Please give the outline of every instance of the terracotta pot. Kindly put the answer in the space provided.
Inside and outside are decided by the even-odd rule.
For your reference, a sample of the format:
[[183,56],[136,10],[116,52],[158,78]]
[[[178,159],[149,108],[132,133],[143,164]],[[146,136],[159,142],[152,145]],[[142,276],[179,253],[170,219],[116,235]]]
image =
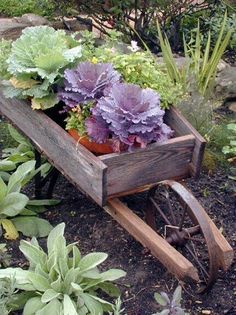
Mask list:
[[86,136],[81,137],[76,129],[70,129],[68,131],[71,136],[82,145],[92,152],[100,155],[105,154],[113,153],[114,152],[112,146],[112,140],[108,140],[107,142],[103,144],[99,144],[90,140],[89,137],[84,137]]

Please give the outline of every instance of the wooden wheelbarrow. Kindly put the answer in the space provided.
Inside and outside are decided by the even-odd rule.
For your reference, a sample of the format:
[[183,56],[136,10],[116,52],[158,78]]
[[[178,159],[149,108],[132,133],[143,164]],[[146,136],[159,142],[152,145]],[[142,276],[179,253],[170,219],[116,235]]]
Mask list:
[[[197,282],[202,292],[210,289],[216,280],[219,268],[227,270],[231,264],[234,256],[232,248],[196,199],[182,184],[176,181],[191,176],[198,176],[204,152],[205,141],[201,136],[173,106],[167,113],[164,120],[175,132],[175,137],[161,144],[154,143],[149,145],[146,149],[138,149],[134,151],[120,154],[114,153],[100,156],[96,156],[78,143],[54,121],[42,111],[33,111],[28,102],[14,99],[5,99],[0,92],[0,113],[30,139],[40,153],[44,154],[52,164],[80,190],[90,197],[107,212],[144,246],[172,273],[180,280]],[[147,191],[146,223],[131,210],[120,198],[125,195],[137,193]]]

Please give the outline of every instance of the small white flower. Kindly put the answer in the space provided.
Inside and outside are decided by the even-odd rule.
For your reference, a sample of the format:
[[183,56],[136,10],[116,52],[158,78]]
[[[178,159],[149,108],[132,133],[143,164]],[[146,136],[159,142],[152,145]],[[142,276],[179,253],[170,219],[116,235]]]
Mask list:
[[131,42],[131,46],[128,46],[128,50],[129,48],[132,52],[136,52],[140,50],[141,49],[137,44],[137,42],[132,40]]
[[115,54],[117,50],[115,49],[117,48],[114,47],[110,48],[110,51],[114,54]]

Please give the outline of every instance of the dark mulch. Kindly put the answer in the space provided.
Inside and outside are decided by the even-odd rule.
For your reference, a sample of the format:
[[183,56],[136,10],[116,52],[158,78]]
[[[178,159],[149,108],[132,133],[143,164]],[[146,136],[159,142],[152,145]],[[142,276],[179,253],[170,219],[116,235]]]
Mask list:
[[[152,315],[158,308],[153,297],[154,293],[161,290],[172,293],[174,289],[178,284],[177,280],[167,272],[165,268],[108,215],[105,211],[84,196],[67,181],[61,177],[56,187],[55,196],[62,199],[61,204],[47,211],[44,216],[54,225],[63,221],[66,223],[66,237],[68,242],[78,241],[80,249],[84,254],[94,251],[103,251],[109,254],[107,261],[103,264],[103,268],[121,268],[127,272],[127,276],[119,282],[127,315]],[[220,170],[210,176],[204,172],[198,181],[191,179],[186,182],[197,198],[205,207],[218,226],[222,228],[231,245],[236,249],[236,201],[232,191],[233,182],[229,181],[225,172]],[[219,278],[210,293],[202,295],[185,290],[183,296],[183,305],[190,314],[199,314],[236,315],[236,265],[235,262],[227,274],[220,273]],[[8,243],[8,247],[12,254],[12,262],[13,266],[24,265],[25,261],[17,249],[18,241]],[[145,194],[141,194],[125,199],[136,209],[140,209],[136,212],[142,216]],[[33,190],[31,186],[29,192]],[[201,311],[211,311],[205,313]]]

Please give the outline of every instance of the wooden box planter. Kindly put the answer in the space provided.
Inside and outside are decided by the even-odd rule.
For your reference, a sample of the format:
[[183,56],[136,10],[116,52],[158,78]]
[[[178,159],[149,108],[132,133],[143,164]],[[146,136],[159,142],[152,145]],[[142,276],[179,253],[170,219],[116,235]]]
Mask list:
[[188,177],[190,175],[198,175],[199,173],[204,151],[205,141],[199,134],[174,107],[167,111],[165,118],[166,123],[175,131],[175,137],[161,144],[154,143],[149,145],[144,149],[137,149],[133,152],[129,152],[120,154],[114,153],[101,156],[96,156],[74,140],[70,135],[42,111],[33,111],[30,106],[29,102],[15,99],[6,99],[0,92],[0,113],[8,119],[30,139],[40,152],[46,155],[51,163],[74,184],[82,191],[88,195],[101,206],[105,205],[108,199],[119,195],[132,193],[132,191],[145,189],[145,186],[149,186],[165,179],[179,179]]

